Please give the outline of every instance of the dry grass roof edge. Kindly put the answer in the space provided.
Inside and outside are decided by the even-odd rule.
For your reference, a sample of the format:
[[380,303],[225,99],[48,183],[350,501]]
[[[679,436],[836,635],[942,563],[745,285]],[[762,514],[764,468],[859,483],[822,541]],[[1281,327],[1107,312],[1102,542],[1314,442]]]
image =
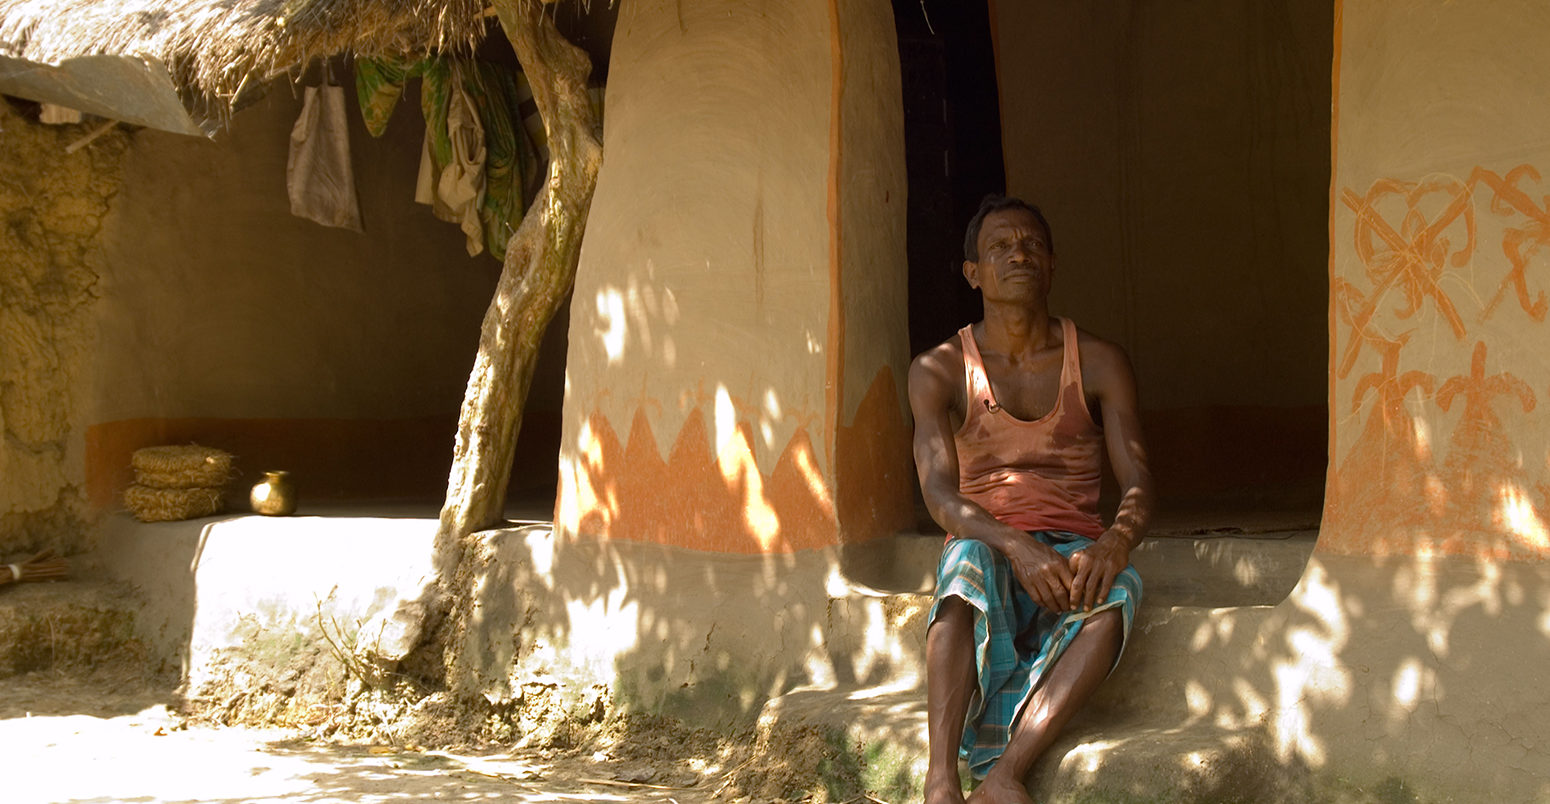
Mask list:
[[80,57],[106,55],[152,60],[164,64],[184,98],[216,114],[225,113],[248,82],[261,82],[318,59],[347,51],[366,56],[472,49],[486,34],[485,0],[0,0],[0,55],[53,66]]

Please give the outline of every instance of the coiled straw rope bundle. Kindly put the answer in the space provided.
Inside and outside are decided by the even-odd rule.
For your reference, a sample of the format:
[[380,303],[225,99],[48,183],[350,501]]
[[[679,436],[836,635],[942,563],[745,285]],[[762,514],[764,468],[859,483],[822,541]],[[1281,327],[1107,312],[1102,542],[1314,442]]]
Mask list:
[[212,515],[221,511],[223,506],[221,489],[212,488],[176,489],[152,488],[135,484],[128,487],[124,493],[124,501],[127,508],[142,522],[175,521]]
[[136,475],[136,484],[153,488],[178,489],[211,488],[227,483],[232,474],[232,455],[220,450],[193,444],[189,445],[147,447],[135,451],[130,460]]
[[143,522],[174,521],[212,515],[223,509],[222,486],[233,476],[231,455],[221,450],[192,444],[146,447],[135,451],[130,460],[137,481],[124,492],[124,504],[136,518]]

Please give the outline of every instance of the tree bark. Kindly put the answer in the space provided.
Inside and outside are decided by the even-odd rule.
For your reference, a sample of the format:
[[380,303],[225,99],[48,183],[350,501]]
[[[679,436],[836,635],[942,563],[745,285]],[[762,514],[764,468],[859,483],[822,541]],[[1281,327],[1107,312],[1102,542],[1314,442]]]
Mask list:
[[[476,693],[471,674],[459,667],[458,653],[473,600],[473,582],[483,561],[473,534],[501,522],[514,450],[541,340],[549,323],[573,285],[580,247],[601,161],[601,142],[586,86],[592,65],[586,53],[563,38],[538,0],[495,0],[493,5],[530,84],[547,133],[550,156],[546,182],[510,240],[495,294],[484,316],[478,351],[465,393],[446,496],[435,543],[436,596],[424,605],[417,642],[419,650],[437,654],[449,689],[464,696]],[[435,675],[435,662],[425,662],[416,672]]]

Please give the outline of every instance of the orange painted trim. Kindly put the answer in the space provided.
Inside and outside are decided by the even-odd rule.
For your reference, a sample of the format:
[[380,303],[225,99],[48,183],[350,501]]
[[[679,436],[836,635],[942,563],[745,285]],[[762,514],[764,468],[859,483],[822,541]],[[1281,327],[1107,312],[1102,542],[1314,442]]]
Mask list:
[[647,543],[725,554],[782,554],[834,546],[839,542],[834,502],[816,463],[813,445],[806,431],[799,427],[790,438],[771,473],[759,471],[753,455],[753,429],[749,422],[740,421],[731,440],[718,451],[703,410],[692,408],[664,459],[645,411],[637,408],[623,441],[606,416],[596,410],[587,417],[581,451],[562,478],[560,510],[569,509],[575,520],[557,523],[582,539],[613,540]]
[[827,214],[830,232],[829,251],[830,299],[827,344],[825,435],[824,447],[828,455],[831,478],[837,465],[835,447],[839,423],[843,408],[845,318],[842,274],[843,238],[840,201],[842,171],[844,72],[843,38],[841,34],[839,0],[829,0],[829,14],[831,29],[831,82],[830,155],[828,175]]
[[847,543],[855,543],[893,534],[913,527],[915,513],[913,495],[915,479],[910,426],[901,405],[892,368],[885,364],[878,372],[859,404],[853,422],[839,428],[836,446],[835,498],[842,539]]
[[[1326,476],[1321,533],[1327,532],[1334,520],[1329,505],[1335,498],[1336,469],[1338,465],[1336,419],[1337,314],[1335,294],[1336,256],[1336,198],[1338,175],[1340,80],[1342,60],[1343,0],[1335,0],[1334,9],[1331,75],[1330,171],[1328,213],[1328,263],[1327,274],[1328,300],[1327,325],[1328,370],[1327,393],[1328,416],[1327,439],[1328,464]],[[1321,537],[1315,545],[1315,550],[1328,543]]]

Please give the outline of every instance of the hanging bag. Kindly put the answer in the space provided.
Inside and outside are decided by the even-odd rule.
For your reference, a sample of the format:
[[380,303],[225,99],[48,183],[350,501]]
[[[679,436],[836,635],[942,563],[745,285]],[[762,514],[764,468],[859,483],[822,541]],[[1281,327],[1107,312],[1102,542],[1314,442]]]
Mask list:
[[360,216],[351,163],[344,91],[333,83],[331,68],[325,59],[323,85],[306,89],[301,113],[292,130],[287,168],[287,183],[292,213],[324,225],[362,231]]

